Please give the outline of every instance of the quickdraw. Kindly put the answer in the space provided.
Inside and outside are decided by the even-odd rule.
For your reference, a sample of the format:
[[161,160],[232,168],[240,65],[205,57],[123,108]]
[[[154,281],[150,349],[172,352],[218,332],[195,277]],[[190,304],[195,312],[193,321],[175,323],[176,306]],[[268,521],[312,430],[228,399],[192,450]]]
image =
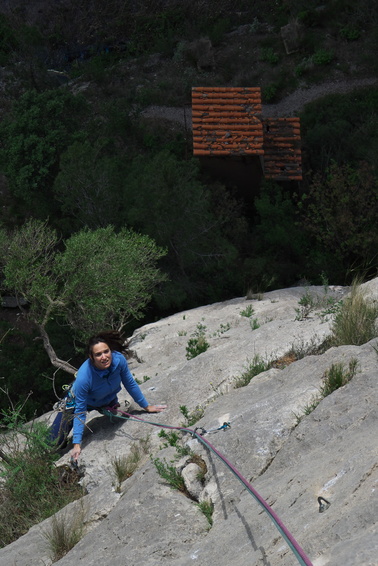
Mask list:
[[[195,437],[208,449],[218,456],[219,458],[229,469],[246,488],[249,493],[253,496],[258,503],[269,516],[295,556],[301,566],[314,566],[299,544],[291,534],[274,511],[269,505],[258,493],[253,487],[237,470],[215,447],[211,444],[202,436],[207,433],[201,426],[194,429],[172,426],[145,420],[134,415],[121,411],[117,411],[120,418],[125,418],[158,427],[173,430],[179,430],[185,433],[189,433]],[[216,430],[229,428],[229,423],[225,423]],[[197,432],[201,429],[201,433]]]

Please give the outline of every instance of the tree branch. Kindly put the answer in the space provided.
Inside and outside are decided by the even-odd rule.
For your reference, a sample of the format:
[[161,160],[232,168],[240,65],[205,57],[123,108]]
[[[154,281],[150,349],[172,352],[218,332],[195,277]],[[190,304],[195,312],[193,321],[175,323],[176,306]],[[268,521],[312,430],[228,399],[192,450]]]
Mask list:
[[43,343],[43,345],[46,351],[53,366],[62,369],[68,373],[72,374],[72,375],[76,373],[77,369],[68,362],[65,361],[58,358],[55,351],[51,345],[49,338],[44,326],[37,324]]

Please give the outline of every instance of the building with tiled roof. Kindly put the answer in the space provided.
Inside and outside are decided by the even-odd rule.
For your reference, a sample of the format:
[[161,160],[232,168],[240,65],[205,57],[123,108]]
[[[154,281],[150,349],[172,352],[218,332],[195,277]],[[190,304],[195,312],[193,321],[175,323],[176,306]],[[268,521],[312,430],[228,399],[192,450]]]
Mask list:
[[244,87],[192,87],[192,110],[193,154],[198,157],[243,156],[256,156],[260,161],[263,177],[278,181],[302,180],[301,155],[300,124],[299,118],[261,118],[262,109],[260,88]]

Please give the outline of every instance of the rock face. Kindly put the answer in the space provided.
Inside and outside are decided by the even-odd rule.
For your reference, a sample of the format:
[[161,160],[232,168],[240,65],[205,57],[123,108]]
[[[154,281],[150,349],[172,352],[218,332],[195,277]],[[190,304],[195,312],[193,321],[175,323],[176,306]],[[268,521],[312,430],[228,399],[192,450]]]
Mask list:
[[[348,292],[346,288],[325,289],[318,287],[298,288],[269,292],[260,300],[236,299],[180,313],[139,329],[130,340],[135,356],[129,364],[150,403],[168,403],[167,411],[157,415],[148,415],[131,406],[134,415],[161,425],[178,426],[185,424],[182,407],[190,414],[196,412],[203,415],[191,428],[204,427],[203,437],[233,465],[271,507],[304,551],[313,566],[372,566],[378,564],[378,486],[377,339],[364,345],[332,348],[320,355],[309,355],[330,333],[332,315],[328,313],[331,295],[338,301]],[[183,435],[183,444],[197,456],[194,460],[183,456],[159,435],[161,428],[129,419],[112,421],[93,412],[86,433],[81,461],[85,469],[84,483],[88,491],[81,506],[86,528],[86,536],[57,564],[64,566],[81,563],[87,566],[109,564],[186,566],[193,563],[202,566],[292,566],[298,561],[268,515],[216,453],[188,434]],[[159,475],[153,462],[147,457],[137,471],[116,490],[112,460],[130,453],[133,445],[145,443],[148,435],[152,458],[176,467],[182,472],[190,497],[173,488]],[[0,552],[0,565],[35,566],[52,564],[42,534],[51,525],[49,519]],[[336,362],[348,367],[352,359],[358,370],[351,381],[322,400],[311,413],[307,410],[318,396],[325,372]],[[281,362],[254,377],[247,386],[235,388],[236,380],[257,360],[272,361],[280,358]],[[187,360],[188,341],[202,331],[209,345],[207,351]],[[317,308],[303,316],[298,303],[306,293],[318,298]],[[80,512],[80,505],[76,502],[60,512],[67,522]],[[213,505],[213,526],[209,523],[196,501]],[[364,286],[371,297],[378,298],[378,279]],[[303,354],[303,358],[285,366],[290,349]],[[319,513],[319,496],[331,504]],[[217,430],[225,421],[231,426]]]

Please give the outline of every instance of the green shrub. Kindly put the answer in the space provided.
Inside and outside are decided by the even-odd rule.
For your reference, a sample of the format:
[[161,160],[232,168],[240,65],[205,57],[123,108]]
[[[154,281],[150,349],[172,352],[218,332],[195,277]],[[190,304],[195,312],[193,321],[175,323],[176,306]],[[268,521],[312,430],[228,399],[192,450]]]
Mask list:
[[260,373],[268,370],[271,366],[271,364],[263,360],[259,354],[255,354],[252,360],[248,364],[244,372],[236,379],[235,384],[235,388],[239,388],[248,385],[253,378]]
[[278,63],[279,59],[279,58],[278,54],[274,51],[274,49],[270,47],[266,47],[261,49],[261,53],[260,58],[261,61],[271,63],[269,64],[274,65]]
[[250,325],[252,330],[256,330],[256,329],[260,328],[261,325],[258,319],[256,318],[254,318],[250,320]]
[[166,460],[161,460],[157,457],[153,462],[158,473],[172,488],[177,490],[185,494],[187,494],[185,483],[183,477],[174,465],[168,464]]
[[297,420],[297,424],[299,424],[303,418],[303,417],[312,413],[323,399],[341,387],[347,384],[356,374],[358,367],[358,363],[357,359],[353,358],[349,361],[348,368],[345,368],[344,363],[333,363],[323,376],[323,384],[320,390],[319,394],[313,396],[311,400],[303,409],[302,415],[294,413]]
[[348,41],[354,41],[359,39],[361,35],[361,30],[353,25],[348,24],[341,28],[339,33],[342,38],[347,40]]
[[180,406],[180,410],[186,421],[185,425],[183,426],[191,426],[201,419],[204,413],[204,409],[200,406],[197,406],[195,410],[191,413],[189,412],[188,408],[184,405]]
[[312,59],[315,64],[321,66],[330,64],[334,58],[334,55],[332,51],[323,48],[319,48],[313,55]]
[[240,311],[240,315],[246,317],[251,318],[254,313],[254,309],[252,305],[250,303],[246,308]]
[[206,328],[207,327],[198,322],[197,327],[192,336],[188,341],[186,349],[186,355],[187,361],[199,355],[207,350],[210,346],[205,337]]
[[317,297],[315,297],[307,288],[305,292],[302,296],[298,302],[299,308],[296,308],[295,310],[297,314],[295,320],[301,321],[307,318],[312,311],[316,308],[318,302],[317,301]]
[[30,527],[49,517],[68,504],[82,495],[82,490],[78,483],[66,483],[62,478],[61,470],[53,465],[58,456],[47,441],[48,435],[48,427],[42,423],[34,423],[30,425],[20,422],[11,415],[7,423],[7,432],[1,436],[1,448],[0,457],[2,458],[0,475],[2,479],[0,495],[0,514],[8,520],[0,522],[0,547],[9,544],[27,532]]
[[329,395],[335,391],[339,388],[347,384],[355,375],[357,371],[358,365],[358,360],[354,358],[350,360],[347,370],[343,363],[336,363],[332,364],[330,368],[326,371],[323,377],[323,385],[320,391],[323,398]]
[[272,83],[272,84],[266,86],[263,90],[262,97],[265,103],[268,103],[273,101],[277,95],[278,91],[278,88],[276,84]]

